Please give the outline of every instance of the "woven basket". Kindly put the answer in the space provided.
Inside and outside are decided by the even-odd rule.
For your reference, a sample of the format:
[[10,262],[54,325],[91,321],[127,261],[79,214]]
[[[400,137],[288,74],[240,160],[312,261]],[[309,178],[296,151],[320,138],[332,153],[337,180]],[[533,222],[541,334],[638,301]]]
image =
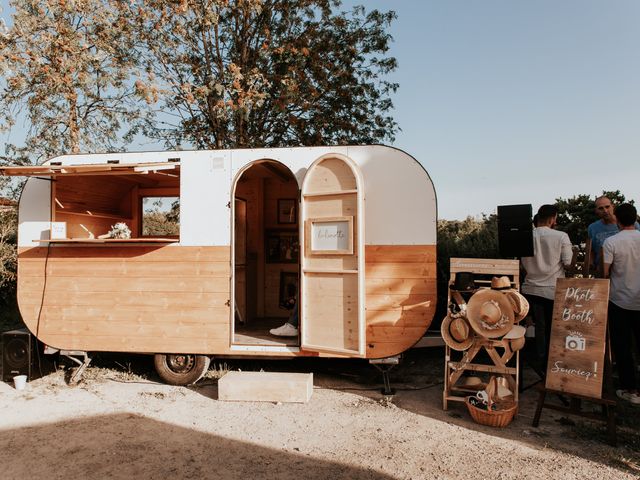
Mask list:
[[477,423],[488,426],[503,428],[509,425],[517,412],[517,403],[513,403],[511,407],[499,410],[484,410],[472,405],[469,401],[471,397],[467,397],[465,403],[470,414],[473,420]]

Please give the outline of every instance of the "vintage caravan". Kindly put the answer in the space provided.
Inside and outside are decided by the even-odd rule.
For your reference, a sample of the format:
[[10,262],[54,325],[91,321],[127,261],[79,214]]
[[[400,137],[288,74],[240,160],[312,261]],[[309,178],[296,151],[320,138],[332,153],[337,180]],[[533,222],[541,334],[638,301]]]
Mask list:
[[[385,146],[330,147],[62,155],[36,167],[4,167],[1,174],[29,176],[19,202],[18,301],[23,320],[32,333],[45,344],[63,351],[85,352],[108,351],[155,354],[157,368],[163,380],[180,385],[196,381],[208,367],[210,356],[335,356],[377,359],[397,355],[414,345],[425,333],[434,315],[436,296],[436,199],[433,185],[425,169],[407,153]],[[299,309],[299,336],[275,337],[269,331],[285,322],[293,307]],[[131,238],[113,238],[114,224],[126,223]]]

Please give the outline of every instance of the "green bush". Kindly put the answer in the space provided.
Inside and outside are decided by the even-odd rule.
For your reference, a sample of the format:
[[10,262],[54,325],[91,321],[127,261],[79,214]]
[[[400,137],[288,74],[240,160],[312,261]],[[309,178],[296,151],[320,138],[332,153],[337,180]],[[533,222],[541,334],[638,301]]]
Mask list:
[[17,213],[15,209],[0,212],[0,332],[21,326],[22,324],[17,306],[16,293],[17,249]]
[[498,238],[497,219],[496,215],[485,215],[480,219],[469,217],[462,221],[452,220],[439,220],[437,226],[438,237],[437,256],[437,290],[438,300],[436,312],[432,328],[437,328],[446,312],[450,263],[450,257],[475,258],[500,258],[498,248]]

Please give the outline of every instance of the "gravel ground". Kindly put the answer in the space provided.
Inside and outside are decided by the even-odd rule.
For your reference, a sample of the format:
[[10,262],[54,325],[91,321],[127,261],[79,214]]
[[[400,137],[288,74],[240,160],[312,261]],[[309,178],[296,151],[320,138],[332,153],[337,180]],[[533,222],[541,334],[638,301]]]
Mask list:
[[[539,428],[530,427],[537,393],[528,389],[521,399],[519,416],[505,430],[475,425],[462,405],[455,404],[447,411],[442,411],[442,350],[412,350],[391,376],[398,393],[389,399],[379,394],[380,375],[366,362],[350,360],[238,361],[219,364],[206,377],[193,387],[175,387],[157,383],[146,356],[130,362],[122,357],[100,357],[76,387],[64,382],[69,373],[60,369],[30,383],[25,391],[16,391],[10,384],[0,383],[0,479],[136,478],[305,479],[345,478],[350,479],[541,479],[632,479],[640,476],[640,433],[636,422],[640,409],[620,404],[619,446],[615,448],[605,444],[604,426],[545,410]],[[216,377],[228,369],[249,369],[314,372],[314,393],[309,404],[283,404],[217,401]]]

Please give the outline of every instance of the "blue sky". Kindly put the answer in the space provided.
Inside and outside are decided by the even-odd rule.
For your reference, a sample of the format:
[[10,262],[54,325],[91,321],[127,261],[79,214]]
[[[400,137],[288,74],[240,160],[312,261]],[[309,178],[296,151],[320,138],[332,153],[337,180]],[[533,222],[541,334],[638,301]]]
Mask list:
[[394,144],[417,158],[431,175],[437,190],[439,218],[457,219],[495,212],[497,205],[532,203],[534,207],[582,193],[595,195],[604,190],[620,189],[629,199],[640,200],[640,2],[633,0],[475,0],[368,0],[343,2],[345,6],[362,3],[371,8],[396,10],[398,18],[389,31],[395,39],[390,53],[399,60],[399,68],[391,77],[401,85],[394,99],[394,116],[402,128]]

